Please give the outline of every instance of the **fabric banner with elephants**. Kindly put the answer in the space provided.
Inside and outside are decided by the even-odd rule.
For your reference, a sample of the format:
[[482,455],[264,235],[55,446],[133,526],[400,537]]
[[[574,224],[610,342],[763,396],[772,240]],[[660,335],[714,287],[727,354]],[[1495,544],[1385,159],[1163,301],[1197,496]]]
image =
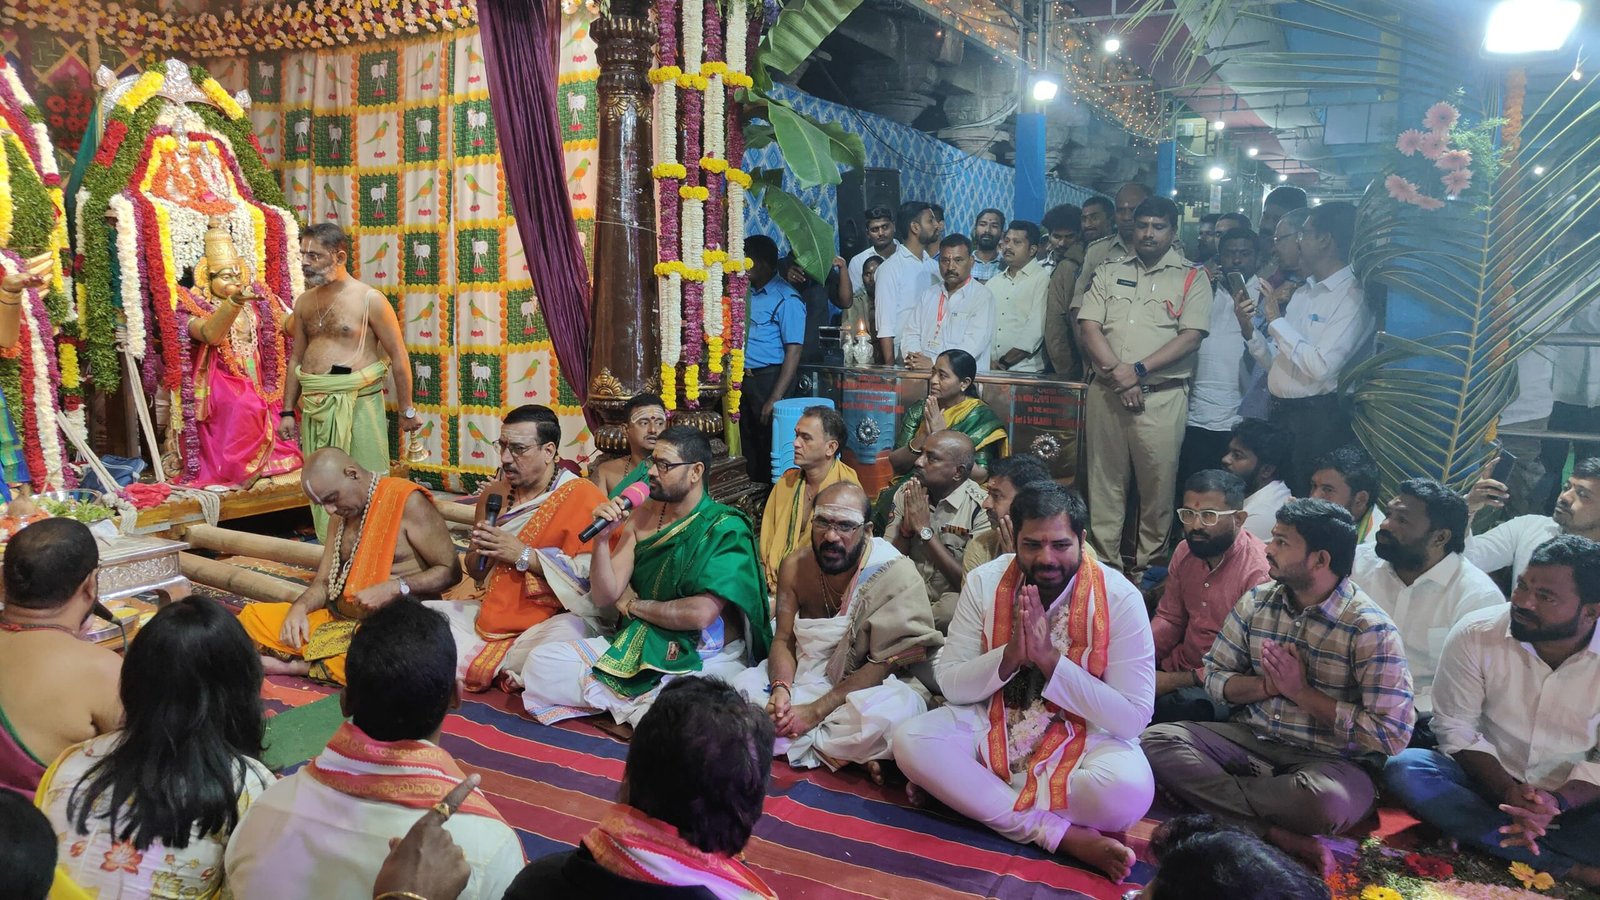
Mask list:
[[[214,75],[231,90],[246,86],[254,100],[250,115],[266,159],[280,174],[290,208],[306,223],[336,222],[351,234],[350,272],[388,297],[400,319],[414,368],[415,397],[428,459],[411,465],[413,479],[446,490],[471,490],[494,474],[499,462],[493,446],[504,411],[527,402],[555,408],[563,423],[562,457],[586,462],[593,443],[575,396],[561,378],[505,192],[480,42],[475,28],[446,36],[210,62]],[[593,49],[584,26],[565,29],[561,92],[572,125],[567,140],[569,185],[581,224],[592,230],[596,125],[593,109],[594,76],[567,78],[567,58],[577,53],[592,70]],[[398,433],[391,415],[391,457],[400,458]]]

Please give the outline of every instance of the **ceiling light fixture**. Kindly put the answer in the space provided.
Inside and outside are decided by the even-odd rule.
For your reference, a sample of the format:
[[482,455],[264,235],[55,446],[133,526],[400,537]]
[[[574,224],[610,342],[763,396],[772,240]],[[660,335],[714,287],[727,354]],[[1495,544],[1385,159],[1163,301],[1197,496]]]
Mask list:
[[1054,75],[1047,73],[1036,73],[1032,79],[1031,88],[1031,97],[1037,102],[1045,103],[1054,100],[1058,94],[1060,87],[1059,79]]
[[1259,147],[1252,146],[1247,148],[1246,152],[1249,157],[1254,158],[1258,156],[1259,152]]
[[1210,181],[1222,181],[1226,176],[1226,172],[1224,168],[1220,166],[1211,166],[1207,174]]
[[1226,127],[1226,122],[1219,118],[1219,119],[1213,122],[1212,128],[1217,131],[1223,131]]
[[1578,0],[1500,0],[1489,14],[1483,47],[1486,53],[1513,55],[1555,51],[1564,46],[1581,17],[1583,6]]
[[1110,55],[1114,55],[1121,51],[1122,43],[1120,38],[1115,35],[1109,35],[1104,38],[1102,46],[1105,53]]
[[1277,179],[1279,183],[1286,183],[1290,177],[1286,173],[1278,173]]
[[1544,166],[1540,165],[1536,165],[1533,169],[1533,174],[1537,177],[1542,177],[1545,173],[1546,170]]

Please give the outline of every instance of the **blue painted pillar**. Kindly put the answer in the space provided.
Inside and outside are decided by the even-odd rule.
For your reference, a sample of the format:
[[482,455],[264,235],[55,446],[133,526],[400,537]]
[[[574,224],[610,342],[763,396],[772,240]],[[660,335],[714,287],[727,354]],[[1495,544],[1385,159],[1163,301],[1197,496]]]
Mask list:
[[1027,112],[1017,114],[1015,145],[1015,168],[1013,218],[1038,223],[1043,217],[1046,202],[1045,179],[1045,114],[1041,112]]
[[1176,187],[1176,145],[1174,139],[1158,142],[1157,149],[1156,178],[1157,179],[1156,194],[1161,197],[1170,197]]

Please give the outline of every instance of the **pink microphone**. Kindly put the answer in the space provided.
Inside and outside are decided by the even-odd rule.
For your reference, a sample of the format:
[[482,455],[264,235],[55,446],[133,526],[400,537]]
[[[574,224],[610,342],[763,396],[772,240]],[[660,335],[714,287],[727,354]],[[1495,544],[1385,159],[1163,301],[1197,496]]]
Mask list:
[[[616,498],[622,505],[624,510],[632,510],[649,498],[650,488],[644,481],[630,483]],[[610,523],[606,519],[597,517],[591,525],[579,534],[580,540],[586,542],[591,540]]]

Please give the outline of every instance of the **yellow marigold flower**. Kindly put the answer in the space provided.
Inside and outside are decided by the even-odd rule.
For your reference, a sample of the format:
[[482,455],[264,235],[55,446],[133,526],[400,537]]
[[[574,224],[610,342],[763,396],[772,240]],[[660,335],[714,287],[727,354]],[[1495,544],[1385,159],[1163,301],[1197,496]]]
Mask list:
[[1405,900],[1402,894],[1390,888],[1377,885],[1368,885],[1360,895],[1360,900]]

